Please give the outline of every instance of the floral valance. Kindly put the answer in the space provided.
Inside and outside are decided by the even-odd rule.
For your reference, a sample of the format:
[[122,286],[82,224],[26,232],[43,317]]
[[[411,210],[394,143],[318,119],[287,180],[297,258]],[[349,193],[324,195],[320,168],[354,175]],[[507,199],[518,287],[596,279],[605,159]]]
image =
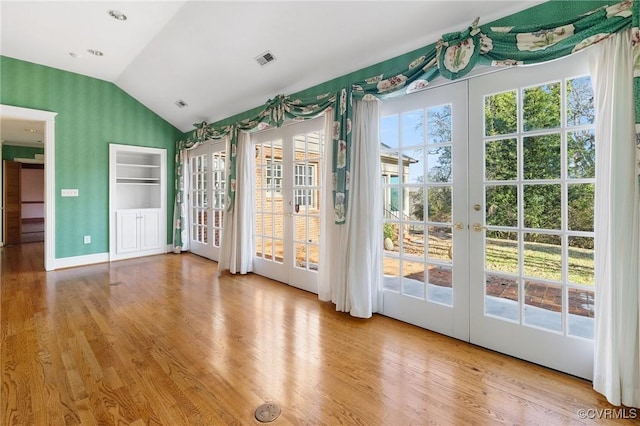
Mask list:
[[[635,61],[635,76],[640,77],[640,2],[628,0],[609,6],[605,6],[563,21],[514,27],[500,27],[478,26],[478,19],[464,31],[446,34],[435,44],[425,47],[418,57],[404,63],[399,63],[391,70],[368,78],[341,89],[336,93],[326,93],[306,99],[295,99],[282,94],[268,101],[258,115],[229,126],[219,127],[200,123],[187,139],[177,143],[178,151],[192,147],[201,142],[210,139],[230,138],[228,206],[235,201],[235,176],[237,132],[281,126],[286,119],[301,120],[314,117],[330,107],[334,107],[333,140],[333,187],[335,218],[336,223],[343,224],[349,197],[349,171],[351,143],[352,99],[370,100],[412,93],[426,88],[430,81],[440,76],[450,79],[462,78],[477,65],[504,66],[539,63],[570,55],[607,38],[612,34],[630,28],[633,34]],[[640,107],[636,107],[636,122],[640,123]],[[636,87],[640,87],[640,79],[636,77]]]
[[176,158],[175,165],[176,185],[175,189],[176,197],[175,209],[178,213],[174,225],[174,246],[178,247],[182,246],[182,235],[184,219],[183,172],[184,168],[182,151],[194,148],[205,141],[228,138],[230,151],[227,160],[227,190],[226,205],[229,209],[235,201],[236,187],[236,156],[239,131],[253,131],[282,126],[286,120],[303,120],[316,117],[330,107],[334,106],[336,98],[335,94],[327,93],[304,99],[296,99],[283,95],[279,95],[267,102],[262,110],[254,117],[243,120],[233,125],[219,126],[210,125],[205,122],[194,124],[195,129],[187,138],[176,143]]
[[539,63],[548,61],[572,54],[607,38],[611,35],[628,28],[634,28],[635,40],[639,40],[638,27],[640,2],[628,0],[609,6],[605,6],[561,22],[549,23],[515,27],[478,27],[478,18],[466,31],[444,34],[436,45],[394,72],[372,76],[352,85],[354,97],[363,98],[369,95],[383,98],[393,95],[412,93],[427,87],[428,83],[439,76],[454,80],[463,77],[477,65],[508,66]]

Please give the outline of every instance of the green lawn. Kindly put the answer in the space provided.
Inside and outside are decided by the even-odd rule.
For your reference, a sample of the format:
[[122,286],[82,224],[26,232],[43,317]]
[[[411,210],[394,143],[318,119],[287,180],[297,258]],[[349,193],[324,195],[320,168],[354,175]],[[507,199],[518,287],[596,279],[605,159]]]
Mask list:
[[[559,245],[525,242],[523,261],[524,265],[524,275],[553,280],[562,280],[562,264],[561,249]],[[503,239],[486,239],[486,268],[490,270],[518,274],[518,247],[517,242]],[[594,286],[594,262],[593,249],[585,249],[573,247],[569,247],[568,268],[568,280],[573,283]]]

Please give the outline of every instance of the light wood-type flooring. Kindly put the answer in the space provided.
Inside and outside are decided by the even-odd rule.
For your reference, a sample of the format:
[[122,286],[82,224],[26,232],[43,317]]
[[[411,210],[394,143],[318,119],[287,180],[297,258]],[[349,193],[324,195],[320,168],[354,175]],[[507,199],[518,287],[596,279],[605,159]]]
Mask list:
[[[237,276],[217,272],[217,263],[189,254],[170,254],[44,273],[42,242],[0,249],[1,287],[1,424],[12,425],[255,425],[254,410],[265,401],[280,405],[282,412],[272,425],[485,425],[498,424],[521,425],[604,424],[603,420],[580,419],[581,410],[613,409],[586,381],[487,350],[378,315],[363,321],[335,311],[333,304],[320,302],[316,296],[255,275]],[[638,424],[637,420],[617,419],[606,424]]]

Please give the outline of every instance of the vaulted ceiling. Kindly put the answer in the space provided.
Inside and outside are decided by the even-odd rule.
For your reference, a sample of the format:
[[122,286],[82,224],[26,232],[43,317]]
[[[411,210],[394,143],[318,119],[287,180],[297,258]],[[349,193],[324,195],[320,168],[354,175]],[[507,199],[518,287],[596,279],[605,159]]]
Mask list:
[[[193,130],[192,124],[201,121],[213,122],[261,105],[279,93],[290,94],[435,42],[444,33],[466,29],[477,16],[482,24],[536,5],[543,1],[253,1],[134,1],[114,2],[92,1],[4,1],[0,2],[1,30],[0,54],[112,82],[182,131]],[[277,59],[263,67],[254,58],[269,50]],[[126,15],[126,20],[115,19],[108,11],[118,11]],[[175,105],[179,99],[188,105],[182,108]],[[103,56],[96,56],[88,51],[101,51]]]

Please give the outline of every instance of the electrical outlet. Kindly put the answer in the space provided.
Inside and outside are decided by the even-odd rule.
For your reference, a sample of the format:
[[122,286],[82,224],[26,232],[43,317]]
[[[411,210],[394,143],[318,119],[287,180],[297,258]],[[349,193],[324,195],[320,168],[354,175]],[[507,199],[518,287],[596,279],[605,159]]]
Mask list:
[[61,189],[61,197],[77,197],[79,196],[79,192],[78,189]]
[[85,237],[84,235],[84,244],[90,244],[91,242],[91,237],[90,235],[86,235]]

